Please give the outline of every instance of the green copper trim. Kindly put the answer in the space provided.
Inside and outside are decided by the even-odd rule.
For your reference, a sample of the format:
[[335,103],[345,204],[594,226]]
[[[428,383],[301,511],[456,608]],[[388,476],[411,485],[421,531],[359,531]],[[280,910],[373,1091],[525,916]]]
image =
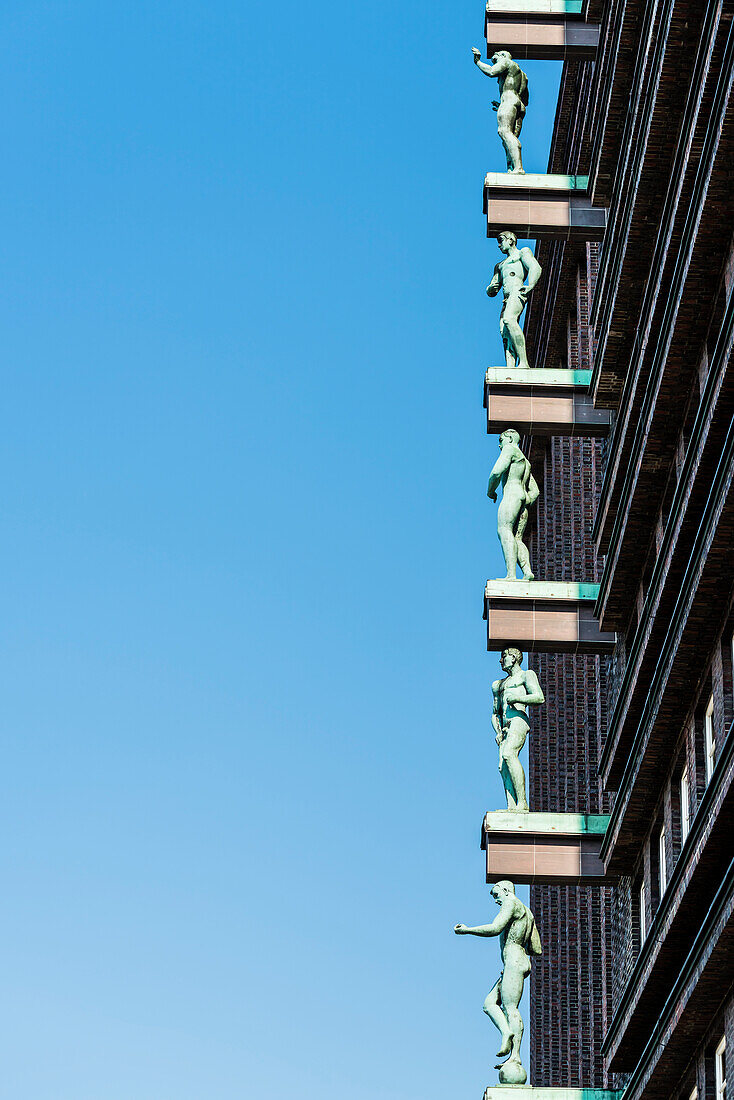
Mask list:
[[595,602],[598,596],[599,585],[595,583],[581,582],[506,580],[490,580],[485,585],[485,598],[500,598],[573,602]]
[[496,188],[527,191],[588,192],[589,176],[533,173],[508,173],[488,172],[485,177],[485,188]]
[[491,1086],[486,1089],[484,1095],[484,1100],[505,1100],[509,1088],[513,1088],[513,1097],[519,1100],[621,1100],[624,1090],[611,1090],[580,1088],[574,1088],[534,1087],[526,1086]]
[[535,15],[542,16],[549,15],[582,16],[582,0],[488,0],[486,7],[487,15],[498,14],[516,14],[520,17],[524,18]]
[[553,833],[565,835],[589,835],[604,836],[609,820],[609,815],[588,815],[577,813],[560,813],[509,811],[487,812],[484,819],[484,827],[486,832],[498,831],[502,832]]
[[504,384],[553,387],[558,388],[576,388],[587,390],[591,380],[592,370],[587,370],[540,368],[521,368],[491,367],[486,370],[485,377],[485,383],[489,385],[500,385]]

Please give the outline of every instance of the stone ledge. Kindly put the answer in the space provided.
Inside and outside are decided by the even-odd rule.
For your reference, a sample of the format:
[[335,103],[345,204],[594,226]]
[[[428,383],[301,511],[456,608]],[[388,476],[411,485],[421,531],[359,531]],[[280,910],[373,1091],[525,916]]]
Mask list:
[[484,832],[498,831],[521,832],[570,836],[582,836],[587,835],[604,836],[609,822],[609,815],[589,815],[577,813],[567,813],[507,811],[490,811],[485,814],[484,823]]
[[488,8],[485,18],[485,36],[487,43],[487,53],[490,58],[497,50],[508,50],[515,60],[530,60],[593,61],[597,54],[600,31],[599,24],[584,22],[577,12],[557,11],[534,12],[532,8],[520,10],[520,5],[517,1],[506,10],[496,7]]
[[489,884],[505,878],[522,885],[606,885],[603,863],[599,855],[608,820],[607,815],[496,811],[487,813],[483,821],[481,847],[486,853],[486,879]]
[[600,631],[593,609],[599,586],[593,583],[569,582],[488,580],[484,592],[484,617],[487,622],[487,649],[494,652],[512,644],[530,652],[605,654],[613,652],[617,634]]
[[486,7],[487,16],[498,13],[507,13],[532,16],[561,15],[569,17],[582,17],[582,0],[488,0]]
[[509,189],[513,191],[551,191],[567,195],[573,193],[583,193],[585,196],[588,190],[589,177],[584,175],[549,174],[539,173],[527,173],[523,174],[511,173],[488,172],[485,177],[484,185],[486,189]]
[[598,596],[599,584],[591,582],[572,582],[554,581],[496,580],[488,579],[485,588],[485,598],[505,597],[515,600],[545,600],[571,602],[575,603],[581,601],[594,603]]
[[534,387],[551,387],[555,388],[588,390],[592,374],[592,370],[577,370],[566,368],[555,369],[551,368],[511,368],[499,366],[487,368],[485,375],[485,385],[530,385]]
[[512,228],[520,238],[547,238],[581,241],[598,241],[603,239],[606,226],[607,212],[605,208],[592,206],[587,190],[589,180],[587,176],[498,173],[488,173],[484,179],[483,206],[487,219],[487,236],[496,237],[502,230]]
[[[595,409],[584,382],[575,379],[575,375],[590,375],[590,371],[556,370],[551,369],[491,368],[485,373],[484,406],[487,411],[487,430],[489,434],[499,434],[510,424],[523,434],[601,437],[608,435],[611,427],[611,412],[605,409]],[[536,380],[536,375],[545,376]]]
[[624,1090],[612,1090],[577,1088],[520,1086],[514,1085],[497,1085],[487,1087],[484,1094],[484,1100],[502,1100],[507,1097],[508,1091],[512,1090],[514,1098],[518,1100],[621,1100]]

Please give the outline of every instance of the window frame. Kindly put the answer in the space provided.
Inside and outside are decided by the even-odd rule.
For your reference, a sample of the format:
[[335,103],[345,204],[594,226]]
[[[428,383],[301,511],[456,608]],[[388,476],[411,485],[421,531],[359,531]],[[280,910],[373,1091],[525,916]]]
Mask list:
[[708,785],[712,777],[716,761],[716,739],[714,725],[714,698],[712,693],[707,704],[704,716],[704,764],[706,785]]
[[647,934],[647,927],[646,908],[647,892],[646,883],[643,875],[639,885],[638,893],[639,919],[640,945],[644,944]]
[[680,776],[679,783],[680,812],[681,830],[681,846],[684,845],[690,830],[690,781],[688,764],[686,763],[683,768]]
[[666,848],[665,846],[666,836],[666,829],[664,821],[658,833],[658,875],[659,895],[661,899],[668,884],[667,861]]
[[726,1050],[726,1036],[723,1034],[715,1050],[715,1100],[726,1100],[726,1062],[725,1058]]

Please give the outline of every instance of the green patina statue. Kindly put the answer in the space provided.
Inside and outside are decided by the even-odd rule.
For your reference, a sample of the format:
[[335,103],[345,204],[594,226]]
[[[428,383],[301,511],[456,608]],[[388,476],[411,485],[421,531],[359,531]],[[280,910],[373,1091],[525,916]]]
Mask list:
[[529,808],[526,793],[525,775],[519,757],[530,728],[527,710],[528,706],[544,704],[545,698],[534,670],[521,668],[523,653],[517,648],[509,647],[501,652],[500,664],[507,676],[492,683],[493,703],[492,723],[496,732],[496,741],[499,748],[499,768],[506,794],[508,810],[528,812]]
[[529,509],[539,497],[539,489],[531,471],[530,464],[519,447],[520,435],[515,429],[507,429],[499,437],[500,455],[490,474],[487,495],[492,501],[496,501],[496,490],[502,484],[503,494],[498,510],[498,532],[507,570],[506,580],[515,580],[517,565],[521,568],[524,580],[531,581],[535,578],[530,566],[529,552],[523,541],[523,536],[529,517]]
[[492,103],[493,109],[497,111],[498,132],[506,151],[507,171],[511,173],[524,174],[519,137],[528,103],[528,81],[527,76],[507,50],[499,50],[492,56],[490,65],[481,62],[481,52],[473,46],[472,50],[474,62],[481,71],[489,77],[498,79],[500,100]]
[[489,297],[495,297],[502,289],[503,301],[499,325],[508,368],[529,368],[525,338],[519,323],[519,319],[525,307],[530,293],[538,282],[543,270],[529,247],[517,248],[517,234],[506,229],[497,237],[500,249],[506,257],[496,265],[486,292]]
[[496,1057],[509,1056],[506,1061],[498,1066],[500,1083],[521,1085],[527,1082],[527,1073],[521,1062],[520,1049],[524,1027],[519,1007],[523,992],[525,979],[531,971],[530,955],[542,955],[541,942],[532,912],[516,897],[513,883],[504,879],[492,887],[491,894],[501,910],[491,924],[469,928],[461,923],[454,926],[455,934],[488,937],[499,936],[503,968],[502,973],[485,1000],[483,1009],[501,1033],[502,1042]]

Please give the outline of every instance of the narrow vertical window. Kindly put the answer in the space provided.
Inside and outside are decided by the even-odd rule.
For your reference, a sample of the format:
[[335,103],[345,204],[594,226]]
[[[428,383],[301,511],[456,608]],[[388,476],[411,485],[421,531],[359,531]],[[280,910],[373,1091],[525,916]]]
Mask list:
[[661,898],[667,885],[666,837],[666,830],[664,824],[660,830],[658,843],[659,863],[659,889]]
[[716,744],[713,717],[714,711],[713,694],[708,703],[705,714],[704,723],[705,769],[706,783],[710,781],[714,769],[716,753]]
[[640,884],[639,891],[639,916],[640,938],[640,945],[644,943],[646,936],[646,887],[644,877]]
[[683,769],[680,780],[680,802],[681,824],[681,844],[684,844],[690,829],[690,794],[688,764]]
[[716,1100],[726,1100],[726,1038],[722,1037],[715,1051],[715,1094]]

